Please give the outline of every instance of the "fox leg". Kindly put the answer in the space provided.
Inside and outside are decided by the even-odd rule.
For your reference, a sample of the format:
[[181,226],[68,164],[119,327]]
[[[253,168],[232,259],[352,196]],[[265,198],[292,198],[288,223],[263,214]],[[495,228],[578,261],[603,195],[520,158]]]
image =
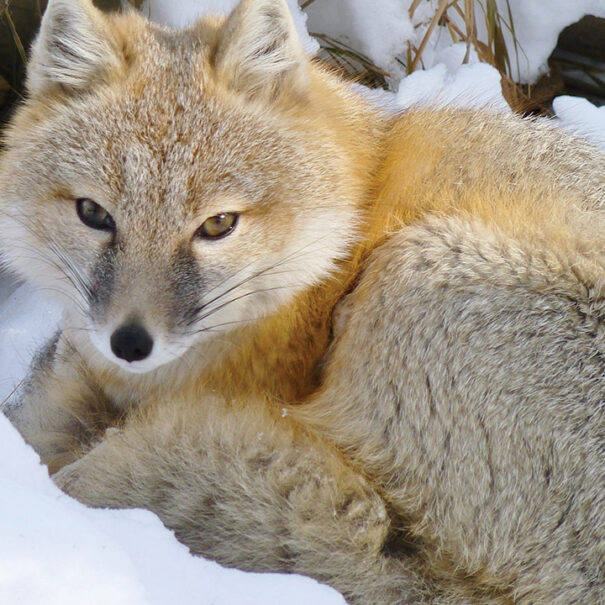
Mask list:
[[353,603],[421,603],[422,582],[407,567],[404,561],[382,555],[390,527],[387,513],[381,497],[331,448],[297,428],[290,419],[274,419],[261,402],[252,412],[249,407],[237,409],[211,397],[199,407],[186,402],[147,406],[138,413],[131,413],[122,428],[115,428],[115,413],[65,335],[58,333],[36,356],[16,401],[3,410],[29,444],[38,452],[59,487],[85,504],[100,507],[143,507],[154,511],[194,553],[205,555],[223,564],[254,571],[295,572],[312,576],[339,589]]
[[292,572],[309,575],[340,590],[351,603],[403,604],[425,602],[422,583],[409,568],[405,557],[390,557],[384,554],[390,523],[383,501],[368,483],[345,464],[339,454],[330,446],[296,426],[289,418],[274,417],[264,405],[240,407],[210,398],[198,406],[174,403],[146,408],[119,430],[109,431],[101,442],[84,456],[52,476],[58,486],[82,502],[95,507],[142,507],[152,510],[193,552],[216,560],[222,564],[252,571]]
[[15,395],[15,401],[7,404],[3,411],[22,436],[36,451],[52,473],[82,456],[117,417],[118,413],[92,379],[82,360],[60,331],[46,344],[33,360],[28,377]]
[[382,497],[326,443],[297,426],[292,420],[270,412],[265,404],[238,406],[210,397],[198,406],[189,403],[148,404],[117,429],[109,403],[91,379],[75,351],[58,334],[36,358],[18,404],[10,406],[7,414],[30,444],[37,450],[60,488],[87,505],[101,507],[143,507],[154,511],[193,552],[245,570],[302,573],[339,589],[350,603],[389,605],[415,603],[466,605],[468,603],[437,589],[423,578],[412,549],[387,554],[394,542],[390,522]]

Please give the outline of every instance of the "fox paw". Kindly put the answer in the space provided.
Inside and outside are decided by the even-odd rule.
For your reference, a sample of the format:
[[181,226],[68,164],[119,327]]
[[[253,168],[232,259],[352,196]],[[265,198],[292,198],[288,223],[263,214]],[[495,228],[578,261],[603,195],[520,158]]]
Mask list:
[[91,487],[88,483],[79,460],[64,467],[57,472],[51,475],[53,481],[62,491],[85,504],[94,505],[91,501],[90,492],[91,494]]
[[86,505],[93,507],[101,507],[105,508],[124,507],[129,505],[121,494],[124,494],[123,482],[116,470],[101,457],[95,455],[95,449],[75,462],[65,466],[50,477],[62,491]]

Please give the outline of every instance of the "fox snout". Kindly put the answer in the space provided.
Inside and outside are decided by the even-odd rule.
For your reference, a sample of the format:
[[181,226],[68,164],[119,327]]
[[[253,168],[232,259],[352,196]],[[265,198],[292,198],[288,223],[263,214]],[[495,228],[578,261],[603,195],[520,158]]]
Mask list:
[[151,354],[154,344],[153,339],[144,326],[138,323],[133,322],[123,325],[114,331],[110,338],[110,344],[112,352],[120,359],[130,362],[129,363],[146,359]]

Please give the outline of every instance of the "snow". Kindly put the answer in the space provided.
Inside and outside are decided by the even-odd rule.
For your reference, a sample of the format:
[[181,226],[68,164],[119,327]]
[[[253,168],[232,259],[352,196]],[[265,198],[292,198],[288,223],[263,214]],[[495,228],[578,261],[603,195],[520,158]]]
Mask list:
[[395,58],[405,50],[405,43],[414,37],[414,28],[408,16],[408,3],[401,0],[374,0],[370,3],[366,0],[317,0],[307,7],[309,31],[325,34],[367,55],[377,66],[394,75],[404,75],[401,66]]
[[[181,28],[192,23],[197,19],[209,15],[227,15],[237,4],[239,0],[179,0],[177,4],[171,0],[144,0],[140,10],[152,20],[159,23],[177,28]],[[307,55],[312,56],[316,54],[319,48],[317,41],[309,35],[306,25],[307,16],[298,6],[296,0],[287,0],[293,20]]]
[[560,96],[553,100],[553,109],[562,126],[567,129],[586,138],[603,149],[605,150],[605,106],[597,107],[587,100],[583,98],[570,96]]
[[[605,2],[600,0],[496,0],[501,19],[502,31],[511,63],[510,75],[513,80],[524,83],[533,83],[543,74],[547,72],[547,60],[556,46],[559,34],[564,28],[578,21],[587,14],[605,17]],[[430,40],[427,48],[423,54],[423,61],[425,68],[434,65],[434,55],[444,46],[451,44],[451,38],[445,27],[437,27]],[[417,34],[413,42],[418,45],[424,34],[438,4],[435,0],[421,4],[425,11],[414,20],[418,25]],[[482,8],[476,9],[475,14],[478,40],[486,44],[488,40],[485,16]],[[450,8],[447,12],[448,17],[463,33],[466,29],[464,22],[454,9]],[[515,38],[517,43],[515,52]],[[432,6],[432,10],[426,9]]]
[[499,72],[492,66],[474,61],[468,64],[462,64],[462,58],[466,50],[466,45],[459,43],[439,52],[440,61],[433,68],[414,72],[401,81],[396,97],[395,102],[399,108],[406,109],[414,105],[451,106],[509,112],[510,108],[502,95]]
[[[316,0],[308,8],[310,30],[325,34],[352,47],[368,56],[376,65],[390,73],[397,82],[405,73],[402,66],[409,41],[418,49],[439,4],[438,0],[426,0],[420,3],[411,20],[408,13],[412,0]],[[532,83],[547,70],[546,62],[556,45],[560,31],[588,14],[605,17],[605,1],[597,0],[497,0],[498,9],[503,21],[502,28],[507,48],[513,49],[514,45],[508,10],[509,6],[519,50],[518,57],[511,51],[511,75],[515,80]],[[424,69],[432,67],[439,61],[435,57],[441,49],[452,44],[451,36],[445,27],[438,26],[434,30],[422,55]],[[479,7],[476,11],[477,39],[487,44],[488,39],[483,10]],[[464,32],[464,22],[451,6],[447,11],[448,17]]]
[[473,51],[465,64],[466,45],[461,42],[442,49],[437,54],[438,60],[433,67],[425,70],[419,70],[402,79],[396,93],[377,89],[370,89],[353,83],[353,89],[388,112],[396,112],[407,109],[415,105],[438,107],[450,106],[510,112],[510,108],[502,94],[500,73],[491,66],[480,62]]
[[[150,511],[113,511],[88,509],[61,493],[53,484],[38,459],[4,417],[0,415],[0,603],[15,605],[81,605],[164,605],[168,603],[206,605],[343,604],[343,598],[328,587],[297,575],[251,574],[225,568],[190,554]],[[326,33],[367,54],[379,66],[393,73],[397,93],[369,90],[356,84],[354,88],[391,112],[418,104],[484,107],[494,111],[509,111],[501,93],[499,75],[495,69],[479,62],[473,52],[467,58],[465,44],[453,45],[448,34],[438,27],[424,55],[423,69],[406,77],[397,57],[404,53],[408,39],[417,45],[423,36],[436,2],[422,2],[410,20],[407,0],[317,0],[308,7],[310,30]],[[41,293],[26,285],[19,286],[0,272],[0,402],[6,398],[22,378],[37,347],[53,334],[60,322],[60,309]],[[519,69],[524,80],[532,81],[542,71],[560,30],[587,13],[605,16],[604,0],[510,0],[517,34],[525,53]],[[553,105],[560,124],[605,148],[605,107],[599,109],[584,99],[560,96]],[[180,27],[209,12],[229,12],[237,0],[151,0],[146,9],[157,22]],[[293,0],[288,2],[308,54],[315,54],[318,45],[307,33],[304,15]]]
[[[518,70],[512,56],[513,69],[511,75],[514,80],[528,83],[535,82],[538,77],[547,71],[547,60],[556,46],[559,33],[567,26],[580,20],[583,16],[590,14],[605,18],[605,2],[601,0],[508,0],[510,7],[516,35],[520,49]],[[484,19],[478,17],[479,40],[486,40]],[[496,0],[501,14],[507,15],[507,0]],[[504,36],[508,48],[512,48],[512,35],[505,27]]]
[[[60,310],[55,304],[38,294],[29,286],[22,286],[8,296],[4,304],[0,306],[0,369],[0,402],[6,398],[24,375],[34,352],[39,348],[42,343],[50,338],[56,330],[60,319]],[[11,291],[16,287],[5,277],[0,283],[0,302]]]

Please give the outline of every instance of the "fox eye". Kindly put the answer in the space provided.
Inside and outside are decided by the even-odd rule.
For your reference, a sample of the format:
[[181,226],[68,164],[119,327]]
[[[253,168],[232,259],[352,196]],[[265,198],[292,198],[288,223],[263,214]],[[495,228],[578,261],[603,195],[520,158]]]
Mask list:
[[114,231],[116,227],[113,219],[107,211],[95,202],[87,198],[80,198],[76,200],[76,207],[79,218],[88,227],[99,230]]
[[206,219],[196,232],[195,236],[206,239],[218,239],[226,236],[234,230],[238,221],[238,214],[234,213],[222,213]]

